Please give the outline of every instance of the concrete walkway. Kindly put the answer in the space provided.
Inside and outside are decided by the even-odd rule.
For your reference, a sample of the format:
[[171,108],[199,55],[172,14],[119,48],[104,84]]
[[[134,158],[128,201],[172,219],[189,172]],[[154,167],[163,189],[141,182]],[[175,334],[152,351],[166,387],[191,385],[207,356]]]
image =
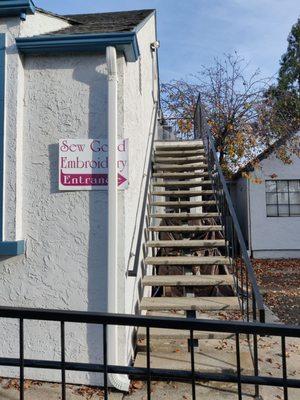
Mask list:
[[[25,400],[57,400],[61,399],[61,388],[59,384],[55,383],[43,383],[41,382],[25,381]],[[103,399],[103,391],[99,389],[84,386],[68,385],[67,388],[67,400],[99,400]],[[18,380],[14,379],[1,379],[0,388],[0,400],[19,400],[19,395]],[[124,396],[120,393],[111,392],[109,395],[109,400],[122,400]]]
[[[282,370],[281,347],[280,338],[274,337],[261,337],[258,342],[259,364],[260,376],[278,377],[282,377]],[[197,399],[213,400],[237,400],[237,385],[231,384],[212,382],[198,382],[196,386],[196,395]],[[167,383],[152,383],[152,400],[166,399],[175,400],[192,400],[191,385],[179,383]],[[286,339],[286,345],[287,367],[287,374],[289,378],[300,379],[300,339]],[[260,393],[263,400],[283,400],[283,392],[282,388],[268,387],[261,387]],[[146,385],[141,382],[136,382],[133,386],[133,390],[131,394],[125,396],[124,399],[129,400],[146,400],[147,396]],[[242,385],[243,399],[254,399],[254,390],[253,386],[247,385]],[[219,346],[224,353],[233,345],[232,340],[219,340]],[[300,400],[300,389],[289,389],[289,400]],[[246,340],[241,340],[241,351],[248,346]],[[248,372],[253,375],[253,370]],[[218,347],[216,342],[214,347]]]

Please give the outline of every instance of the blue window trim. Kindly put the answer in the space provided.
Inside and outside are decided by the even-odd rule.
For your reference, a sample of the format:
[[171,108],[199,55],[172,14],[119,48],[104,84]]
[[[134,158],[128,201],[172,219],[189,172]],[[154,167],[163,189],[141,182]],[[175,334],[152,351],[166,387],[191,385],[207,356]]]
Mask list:
[[5,125],[5,51],[6,39],[5,34],[0,34],[0,256],[6,255],[7,256],[19,255],[25,253],[25,244],[23,240],[10,242],[3,241],[3,232],[4,196],[4,189],[3,191],[4,183],[4,147]]
[[21,13],[30,14],[34,14],[35,12],[35,7],[32,1],[30,0],[1,0],[0,5],[0,16],[5,16],[20,15]]
[[21,241],[7,242],[0,242],[0,256],[13,256],[20,255],[25,253],[25,244],[24,240],[19,240]]
[[5,40],[5,34],[1,34],[0,37],[0,243],[3,239],[3,199],[4,193],[3,189],[4,183],[4,146],[5,112]]
[[54,54],[70,52],[100,52],[105,51],[105,48],[109,46],[114,46],[117,50],[125,54],[126,61],[131,62],[137,61],[140,55],[136,32],[136,31],[131,32],[115,33],[93,34],[54,35],[43,35],[34,37],[16,38],[17,49],[24,54],[31,54],[35,55],[44,54]]

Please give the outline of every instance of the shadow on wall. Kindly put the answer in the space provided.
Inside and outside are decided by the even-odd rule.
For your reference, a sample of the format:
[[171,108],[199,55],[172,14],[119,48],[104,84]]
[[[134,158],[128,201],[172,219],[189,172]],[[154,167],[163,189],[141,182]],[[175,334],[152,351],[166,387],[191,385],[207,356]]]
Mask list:
[[[89,223],[87,258],[88,280],[87,285],[88,307],[87,311],[94,312],[105,312],[107,308],[107,242],[108,190],[97,191],[88,191],[83,203],[81,199],[81,207],[87,207]],[[73,75],[73,79],[89,86],[88,115],[84,115],[87,110],[83,110],[83,115],[78,115],[77,118],[88,118],[88,132],[86,137],[91,138],[107,138],[107,76],[96,69],[94,63],[90,63],[84,70],[82,67],[74,68]],[[91,363],[97,363],[102,362],[102,326],[89,325],[86,327],[88,360]],[[59,145],[56,143],[49,146],[51,194],[60,193],[58,189],[59,175],[58,156],[59,158]],[[102,375],[94,373],[85,373],[90,384],[101,385]],[[74,131],[64,136],[67,138],[78,137]],[[76,380],[77,373],[69,373],[69,379]],[[74,192],[69,191],[70,196],[74,196]],[[80,92],[73,95],[80,97]],[[97,153],[95,153],[93,158],[97,159]],[[83,362],[79,359],[74,361]]]
[[[108,245],[107,241],[108,219],[108,191],[89,191],[89,237],[88,260],[88,311],[94,312],[107,312],[107,249]],[[73,75],[74,79],[89,85],[89,99],[88,132],[89,138],[107,138],[107,106],[108,102],[107,83],[107,76],[95,70],[93,65],[86,67],[85,71],[75,69]],[[89,360],[90,363],[102,362],[102,327],[91,325],[87,325],[87,341]],[[99,385],[102,375],[90,373],[89,380],[91,384]],[[94,158],[97,159],[97,153],[94,153]],[[101,116],[106,116],[103,121]],[[102,107],[103,112],[100,111]]]

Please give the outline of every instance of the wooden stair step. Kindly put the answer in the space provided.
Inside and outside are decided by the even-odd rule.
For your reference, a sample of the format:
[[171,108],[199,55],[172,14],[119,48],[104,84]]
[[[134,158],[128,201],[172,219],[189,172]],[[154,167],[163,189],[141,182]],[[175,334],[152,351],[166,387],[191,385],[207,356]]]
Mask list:
[[193,178],[197,178],[208,177],[210,173],[202,171],[204,172],[159,172],[153,173],[153,177],[158,178],[178,178],[176,179],[184,178],[189,179]]
[[230,265],[230,258],[223,256],[166,256],[164,257],[146,257],[144,261],[146,265],[166,266],[185,265]]
[[207,164],[205,163],[200,163],[184,164],[178,165],[160,164],[156,164],[156,162],[153,166],[154,170],[174,171],[178,170],[181,171],[197,170],[202,169],[207,169]]
[[234,310],[240,310],[239,302],[237,297],[215,297],[212,296],[208,297],[146,297],[142,298],[140,305],[140,310],[196,310],[211,311]]
[[203,186],[212,185],[212,182],[209,180],[190,180],[188,181],[172,181],[156,182],[152,183],[153,187],[168,187],[172,186],[181,187],[188,187]]
[[200,149],[190,150],[161,150],[155,151],[155,156],[172,157],[187,157],[191,156],[204,155],[205,153],[204,147]]
[[150,226],[146,229],[149,231],[156,232],[199,232],[218,231],[222,231],[222,228],[223,229],[221,225],[194,225],[196,226],[190,225],[179,225],[181,226],[175,225],[165,225],[161,226],[159,225],[157,226]]
[[162,191],[154,191],[149,194],[159,196],[178,197],[190,197],[207,195],[211,195],[214,193],[213,190],[185,190],[171,191],[166,190]]
[[150,276],[145,276],[142,280],[142,285],[145,286],[221,286],[228,285],[233,286],[234,280],[232,275],[154,275]]
[[216,213],[210,212],[212,213],[160,213],[150,214],[150,217],[155,218],[160,218],[165,219],[169,218],[176,219],[192,219],[211,218],[220,217],[220,214],[216,212]]
[[[236,358],[236,354],[235,350],[223,349],[218,350],[211,346],[194,352],[195,367],[195,371],[199,372],[222,373],[226,373],[235,374],[237,369]],[[170,352],[156,351],[150,353],[150,362],[151,368],[157,368],[175,370],[184,370],[191,371],[191,354],[187,351],[180,351]],[[245,350],[240,353],[241,370],[243,374],[252,374],[253,370],[253,365],[250,351]],[[134,364],[135,367],[140,368],[146,367],[147,363],[147,356],[146,352],[138,352]]]
[[192,208],[196,207],[207,206],[216,205],[216,201],[214,200],[210,200],[206,201],[157,201],[149,202],[150,206],[156,206],[172,208]]
[[157,248],[163,248],[167,247],[176,248],[186,247],[189,248],[194,247],[198,248],[205,247],[220,247],[225,246],[225,240],[221,239],[222,240],[190,240],[186,239],[184,240],[166,240],[150,241],[146,243],[147,248],[148,247]]
[[206,157],[199,155],[198,156],[184,157],[161,157],[155,156],[154,161],[156,163],[160,163],[165,164],[163,163],[180,164],[191,163],[198,162],[202,162],[206,160]]
[[168,150],[172,151],[173,150],[189,150],[204,149],[204,146],[202,141],[180,141],[182,142],[176,141],[158,141],[156,142],[155,143],[155,151]]

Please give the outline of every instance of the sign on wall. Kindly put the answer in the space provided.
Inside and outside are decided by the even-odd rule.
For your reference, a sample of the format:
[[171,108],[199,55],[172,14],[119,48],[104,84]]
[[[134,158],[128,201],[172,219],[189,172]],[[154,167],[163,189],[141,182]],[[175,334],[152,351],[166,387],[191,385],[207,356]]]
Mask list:
[[[61,139],[59,142],[59,190],[107,190],[108,186],[108,166],[109,162],[108,155],[108,142],[104,139]],[[128,139],[122,139],[118,141],[117,153],[118,185],[119,190],[128,188]]]

